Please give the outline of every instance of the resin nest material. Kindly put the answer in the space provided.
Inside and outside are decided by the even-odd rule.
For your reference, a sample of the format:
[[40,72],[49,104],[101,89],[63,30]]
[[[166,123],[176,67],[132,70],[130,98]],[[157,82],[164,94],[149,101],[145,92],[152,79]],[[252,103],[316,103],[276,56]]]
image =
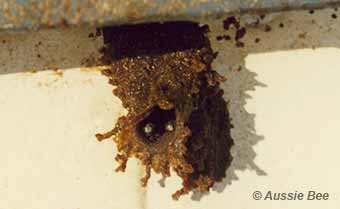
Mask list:
[[165,178],[170,176],[171,170],[175,171],[183,180],[183,187],[173,194],[173,198],[177,199],[182,195],[194,190],[206,192],[218,181],[222,180],[231,161],[230,148],[233,144],[230,134],[231,125],[226,103],[223,98],[223,92],[219,87],[219,83],[226,80],[216,72],[211,69],[211,64],[215,56],[205,35],[206,28],[199,27],[196,23],[184,22],[174,22],[162,24],[147,24],[131,26],[123,26],[103,29],[104,39],[106,46],[103,50],[103,61],[110,66],[108,70],[104,70],[103,74],[109,78],[109,83],[117,87],[113,91],[114,95],[120,98],[124,107],[128,110],[128,114],[120,118],[114,128],[108,133],[96,135],[99,141],[113,136],[119,152],[115,158],[119,164],[117,171],[124,171],[130,157],[138,158],[146,168],[146,175],[142,179],[142,185],[146,186],[152,170]]

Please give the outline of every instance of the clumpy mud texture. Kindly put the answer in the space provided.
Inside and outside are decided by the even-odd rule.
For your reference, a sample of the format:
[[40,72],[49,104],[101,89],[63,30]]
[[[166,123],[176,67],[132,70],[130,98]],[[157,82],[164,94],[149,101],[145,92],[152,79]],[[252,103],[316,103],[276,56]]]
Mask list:
[[224,92],[218,87],[224,78],[211,69],[211,64],[215,56],[205,35],[207,28],[191,22],[174,22],[161,24],[157,23],[107,28],[103,29],[105,45],[103,52],[103,62],[111,67],[102,73],[108,77],[111,84],[117,87],[112,92],[121,99],[124,107],[128,110],[127,116],[121,117],[114,128],[107,133],[96,135],[99,141],[113,136],[119,151],[115,159],[120,163],[116,171],[125,171],[129,157],[135,157],[141,160],[146,169],[146,174],[142,180],[142,185],[146,186],[152,170],[166,177],[170,177],[170,170],[174,171],[183,179],[183,187],[173,194],[173,198],[177,200],[182,195],[194,190],[206,192],[218,181],[223,179],[232,159],[230,149],[233,144],[230,134],[231,125],[227,105],[222,96]]

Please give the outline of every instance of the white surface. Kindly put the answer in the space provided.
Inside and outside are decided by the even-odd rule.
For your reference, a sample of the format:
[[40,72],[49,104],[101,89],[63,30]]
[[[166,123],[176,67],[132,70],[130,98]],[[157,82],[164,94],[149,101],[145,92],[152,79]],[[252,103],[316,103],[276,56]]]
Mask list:
[[139,197],[136,190],[139,186],[139,168],[131,162],[127,174],[114,173],[115,165],[114,160],[115,147],[111,139],[100,143],[96,141],[94,134],[110,129],[118,116],[124,113],[119,100],[112,96],[112,87],[107,84],[107,79],[98,72],[82,72],[78,69],[68,69],[61,78],[52,71],[41,72],[34,74],[9,74],[0,76],[0,107],[1,111],[0,124],[1,128],[0,139],[0,209],[58,209],[63,208],[68,209],[118,208],[116,209],[136,208],[139,203]]
[[340,192],[339,183],[340,169],[339,158],[340,134],[339,130],[340,126],[340,50],[332,48],[314,50],[300,50],[254,55],[250,56],[245,60],[248,68],[258,73],[258,80],[266,84],[266,88],[258,88],[251,94],[253,98],[246,107],[251,112],[256,113],[255,126],[258,134],[265,136],[265,140],[256,147],[258,155],[256,162],[267,172],[268,176],[259,178],[253,188],[260,191],[272,190],[278,192],[293,192],[297,191],[305,193],[310,190],[329,193],[330,199],[326,201],[259,201],[251,208],[270,208],[265,206],[275,205],[275,208],[340,208]]

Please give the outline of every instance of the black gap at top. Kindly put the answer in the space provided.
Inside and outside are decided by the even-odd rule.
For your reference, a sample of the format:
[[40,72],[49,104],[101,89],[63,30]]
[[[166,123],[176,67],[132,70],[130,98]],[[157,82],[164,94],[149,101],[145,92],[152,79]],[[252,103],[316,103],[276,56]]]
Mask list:
[[191,22],[186,22],[183,21],[179,22],[153,23],[131,25],[127,25],[112,27],[107,27],[103,28],[104,43],[107,47],[105,49],[104,54],[114,60],[126,57],[132,57],[148,55],[150,56],[154,55],[158,55],[171,52],[188,50],[189,49],[197,49],[201,48],[205,45],[207,40],[204,34],[208,31],[207,26],[201,28],[197,23]]

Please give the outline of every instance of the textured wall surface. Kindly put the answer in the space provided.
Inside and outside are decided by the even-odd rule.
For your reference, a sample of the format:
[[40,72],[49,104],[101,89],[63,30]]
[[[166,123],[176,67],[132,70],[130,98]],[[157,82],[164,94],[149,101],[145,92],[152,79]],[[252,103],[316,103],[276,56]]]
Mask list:
[[225,16],[232,13],[260,11],[279,11],[297,9],[327,8],[331,6],[340,6],[340,0],[241,0],[142,0],[144,1],[136,0],[2,0],[0,3],[0,30],[14,30],[32,28],[37,28],[52,27],[70,25],[97,25],[120,24],[156,21],[211,19],[221,16]]

